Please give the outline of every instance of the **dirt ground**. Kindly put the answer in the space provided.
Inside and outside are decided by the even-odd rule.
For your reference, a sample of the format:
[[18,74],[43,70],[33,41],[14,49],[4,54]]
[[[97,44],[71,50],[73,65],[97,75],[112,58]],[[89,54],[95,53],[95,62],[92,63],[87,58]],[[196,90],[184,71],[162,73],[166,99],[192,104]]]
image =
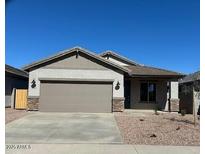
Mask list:
[[194,124],[193,115],[189,115],[181,116],[180,114],[176,113],[166,113],[162,112],[161,111],[159,115],[157,115],[153,112],[137,113],[130,113],[125,112],[121,113],[114,113],[118,126],[120,130],[125,143],[128,144],[138,144],[161,145],[192,145],[196,146],[200,144],[200,127],[199,120],[197,120],[197,123],[195,127]]
[[20,118],[28,114],[27,113],[25,110],[17,110],[9,108],[5,108],[5,124],[9,123],[10,122]]

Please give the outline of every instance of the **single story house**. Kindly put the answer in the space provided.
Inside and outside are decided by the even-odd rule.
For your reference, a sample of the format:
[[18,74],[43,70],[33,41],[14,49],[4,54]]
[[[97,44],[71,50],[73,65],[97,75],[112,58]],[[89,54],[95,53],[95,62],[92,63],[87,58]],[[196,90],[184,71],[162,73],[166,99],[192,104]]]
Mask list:
[[15,94],[15,89],[27,89],[28,87],[28,72],[26,72],[22,70],[15,68],[6,64],[5,67],[5,107],[10,107],[14,108]]
[[200,100],[200,71],[197,71],[197,72],[190,74],[183,78],[179,80],[179,92],[180,104],[179,102],[180,111],[185,109],[186,113],[193,113],[193,104],[196,103],[196,110],[200,111],[199,110]]
[[73,47],[75,48],[68,49],[48,58],[38,61],[23,67],[23,70],[29,72],[28,104],[28,110],[36,110],[50,112],[107,112],[122,111],[125,109],[150,109],[171,110],[178,107],[179,100],[178,97],[178,79],[184,76],[182,74],[175,72],[157,68],[145,66],[128,59],[111,51],[107,51],[101,54],[97,54],[80,47]]

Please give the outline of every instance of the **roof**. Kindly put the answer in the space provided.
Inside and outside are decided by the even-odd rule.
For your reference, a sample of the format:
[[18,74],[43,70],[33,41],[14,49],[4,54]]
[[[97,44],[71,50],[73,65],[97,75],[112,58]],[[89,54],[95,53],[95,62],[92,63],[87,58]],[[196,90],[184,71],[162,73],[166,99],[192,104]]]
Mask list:
[[200,71],[196,71],[198,72],[195,72],[186,76],[178,81],[180,82],[178,83],[184,83],[191,82],[195,81],[200,80]]
[[130,71],[130,75],[133,76],[153,76],[157,77],[158,76],[163,77],[161,76],[166,77],[164,76],[169,77],[177,77],[179,78],[184,76],[183,74],[176,72],[163,69],[157,68],[152,67],[143,65],[135,62],[125,57],[120,55],[115,52],[109,50],[107,51],[106,51],[100,54],[100,56],[104,57],[108,56],[112,56],[122,60],[128,63],[129,64],[131,65],[127,66],[124,67],[127,67]]
[[[42,64],[44,64],[50,61],[64,56],[74,52],[80,52],[85,54],[104,63],[120,70],[128,74],[129,76],[134,77],[138,76],[143,77],[141,76],[164,77],[173,77],[180,78],[184,76],[184,75],[180,73],[162,69],[146,66],[139,64],[135,63],[135,62],[112,51],[107,51],[98,55],[84,48],[80,47],[77,47],[79,46],[64,50],[54,55],[47,58],[43,59],[39,61],[34,62],[22,68],[22,69],[26,71],[30,71],[32,69],[38,68],[42,66]],[[129,64],[129,66],[121,66],[109,60],[104,58],[107,55],[111,55],[120,59],[121,59]]]
[[126,66],[131,72],[130,71],[131,76],[136,77],[142,77],[146,76],[155,77],[161,76],[159,77],[177,77],[179,78],[184,76],[183,74],[176,72],[163,69],[147,66],[141,65],[137,65],[135,66]]
[[15,74],[15,75],[23,77],[28,78],[28,73],[20,69],[18,69],[9,65],[6,64],[5,67],[5,72],[12,73],[10,74]]
[[138,63],[136,63],[136,62],[129,59],[121,55],[120,55],[113,51],[109,50],[106,51],[100,54],[99,55],[103,57],[110,56],[112,56],[122,60],[123,61],[127,62],[129,64],[134,65],[138,65]]
[[130,71],[126,68],[122,66],[120,66],[114,63],[109,61],[98,55],[97,55],[94,53],[84,48],[80,47],[72,47],[74,48],[67,49],[60,52],[54,55],[39,61],[37,61],[23,67],[22,69],[26,71],[28,71],[33,68],[43,64],[54,59],[56,59],[66,55],[70,54],[74,52],[80,52],[85,54],[106,64],[107,64],[124,72],[130,73],[128,72]]

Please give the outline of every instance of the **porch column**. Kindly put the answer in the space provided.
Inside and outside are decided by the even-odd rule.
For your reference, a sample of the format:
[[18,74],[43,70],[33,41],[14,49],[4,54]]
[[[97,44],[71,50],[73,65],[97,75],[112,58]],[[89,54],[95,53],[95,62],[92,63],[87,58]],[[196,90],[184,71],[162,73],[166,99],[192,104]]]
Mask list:
[[169,81],[169,87],[170,85],[169,92],[169,112],[174,112],[172,111],[178,112],[179,110],[179,104],[178,89],[178,81]]

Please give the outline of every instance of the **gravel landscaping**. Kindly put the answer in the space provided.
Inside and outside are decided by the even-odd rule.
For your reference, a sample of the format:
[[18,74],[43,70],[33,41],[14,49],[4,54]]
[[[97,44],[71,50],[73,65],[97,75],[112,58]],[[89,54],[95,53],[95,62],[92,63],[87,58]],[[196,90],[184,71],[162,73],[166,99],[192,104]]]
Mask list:
[[5,108],[5,122],[6,124],[20,118],[28,114],[25,110],[17,110],[9,108]]
[[180,114],[176,113],[166,113],[162,112],[161,111],[159,115],[157,115],[153,112],[140,113],[134,112],[124,112],[120,113],[114,113],[119,128],[125,144],[138,144],[161,145],[176,145],[180,146],[187,145],[192,146],[190,145],[198,146],[200,143],[200,129],[199,120],[197,120],[197,124],[195,127],[194,124],[193,115],[189,115],[181,116]]

